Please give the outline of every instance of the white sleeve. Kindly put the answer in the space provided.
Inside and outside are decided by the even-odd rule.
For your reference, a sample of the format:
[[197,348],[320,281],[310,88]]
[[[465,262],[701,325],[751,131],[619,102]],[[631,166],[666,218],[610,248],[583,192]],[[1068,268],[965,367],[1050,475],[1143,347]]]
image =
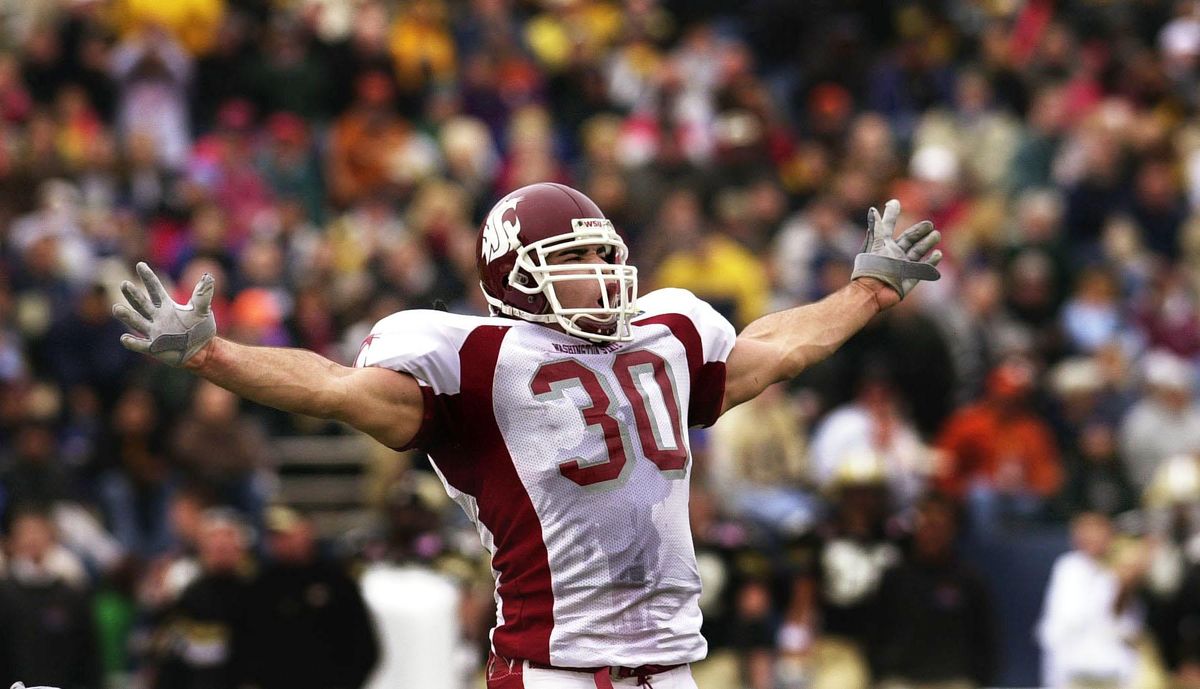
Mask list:
[[639,298],[639,305],[645,313],[640,319],[661,322],[668,325],[687,351],[692,382],[688,416],[688,426],[709,426],[717,420],[723,405],[725,386],[725,364],[736,339],[736,331],[728,321],[710,305],[685,289],[667,288],[658,290]]
[[472,318],[433,310],[410,310],[396,313],[379,321],[364,340],[355,362],[355,367],[378,367],[408,373],[440,395],[457,395],[461,386],[461,371],[459,353],[462,343],[473,328]]
[[702,351],[702,363],[725,362],[731,352],[736,338],[736,331],[730,322],[708,303],[697,297],[690,291],[678,288],[664,288],[649,293],[639,298],[639,305],[648,316],[669,313],[675,313],[687,317],[694,326],[700,339]]
[[428,450],[444,440],[447,430],[455,426],[452,400],[461,392],[461,349],[468,336],[485,319],[430,310],[410,310],[394,314],[379,321],[364,340],[355,363],[355,367],[379,367],[409,374],[419,381],[424,406],[421,426],[410,442],[398,451],[418,447]]

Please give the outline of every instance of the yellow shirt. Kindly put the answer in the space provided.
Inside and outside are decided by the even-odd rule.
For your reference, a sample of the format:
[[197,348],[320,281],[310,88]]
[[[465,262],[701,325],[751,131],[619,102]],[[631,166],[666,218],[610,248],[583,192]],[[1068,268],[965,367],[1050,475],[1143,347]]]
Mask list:
[[769,284],[763,263],[752,253],[733,240],[718,234],[704,239],[701,247],[676,251],[666,257],[654,275],[653,282],[657,287],[676,287],[689,290],[702,299],[712,302],[732,302],[735,307],[735,324],[739,329],[764,314],[769,298]]
[[454,77],[456,65],[456,58],[454,42],[447,29],[435,22],[413,17],[402,17],[396,21],[391,30],[389,45],[397,77],[405,88],[416,88],[421,86],[427,74],[436,82],[446,81]]
[[156,25],[164,27],[193,55],[206,54],[212,47],[225,10],[225,0],[118,0],[113,16],[115,27],[122,36]]
[[596,56],[602,52],[618,38],[624,24],[620,8],[607,2],[586,2],[574,6],[565,13],[545,12],[534,17],[526,24],[525,37],[537,61],[543,66],[554,72],[568,67],[577,49],[585,56]]

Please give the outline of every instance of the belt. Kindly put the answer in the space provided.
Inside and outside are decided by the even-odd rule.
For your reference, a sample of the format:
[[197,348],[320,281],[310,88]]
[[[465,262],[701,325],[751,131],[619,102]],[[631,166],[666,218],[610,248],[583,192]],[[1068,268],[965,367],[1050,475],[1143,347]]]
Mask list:
[[682,664],[662,665],[655,665],[651,664],[634,667],[606,667],[584,668],[561,667],[532,661],[528,661],[531,668],[556,670],[592,674],[607,670],[613,679],[640,677],[663,673],[682,666]]
[[597,687],[601,689],[612,689],[611,679],[637,678],[639,686],[650,686],[650,678],[654,675],[663,673],[682,666],[682,664],[662,665],[647,664],[635,667],[616,667],[618,666],[586,668],[560,667],[531,661],[527,661],[531,668],[576,672],[595,676]]

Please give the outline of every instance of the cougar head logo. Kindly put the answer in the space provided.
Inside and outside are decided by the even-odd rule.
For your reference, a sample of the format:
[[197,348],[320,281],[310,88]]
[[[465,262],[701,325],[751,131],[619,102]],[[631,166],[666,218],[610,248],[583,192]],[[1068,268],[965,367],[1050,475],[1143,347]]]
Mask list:
[[519,245],[518,235],[520,231],[520,219],[514,215],[513,220],[504,220],[505,213],[515,209],[523,197],[514,197],[506,200],[496,206],[489,214],[484,225],[483,232],[482,253],[484,260],[488,263],[507,253]]

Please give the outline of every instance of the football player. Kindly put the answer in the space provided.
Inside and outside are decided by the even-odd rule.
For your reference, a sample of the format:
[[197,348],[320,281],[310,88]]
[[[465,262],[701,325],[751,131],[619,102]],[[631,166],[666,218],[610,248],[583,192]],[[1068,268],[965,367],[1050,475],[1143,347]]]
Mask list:
[[344,421],[395,449],[420,448],[428,453],[449,494],[471,518],[491,555],[497,607],[488,675],[489,688],[635,686],[653,682],[656,689],[695,688],[687,665],[706,656],[698,601],[701,586],[688,523],[688,483],[691,467],[687,427],[711,425],[722,413],[827,356],[879,312],[898,303],[919,280],[937,280],[939,234],[927,220],[893,236],[901,206],[894,200],[868,214],[867,236],[850,284],[816,303],[764,316],[739,333],[711,306],[683,289],[660,289],[641,296],[624,241],[591,198],[564,185],[541,183],[515,190],[496,203],[480,229],[475,256],[490,318],[412,309],[383,318],[366,338],[352,368],[303,350],[245,346],[216,336],[210,305],[214,287],[211,276],[201,278],[188,304],[175,304],[146,263],[136,266],[145,289],[122,284],[129,305],[117,304],[113,312],[131,331],[121,337],[124,346],[189,370],[253,401],[292,412]]

